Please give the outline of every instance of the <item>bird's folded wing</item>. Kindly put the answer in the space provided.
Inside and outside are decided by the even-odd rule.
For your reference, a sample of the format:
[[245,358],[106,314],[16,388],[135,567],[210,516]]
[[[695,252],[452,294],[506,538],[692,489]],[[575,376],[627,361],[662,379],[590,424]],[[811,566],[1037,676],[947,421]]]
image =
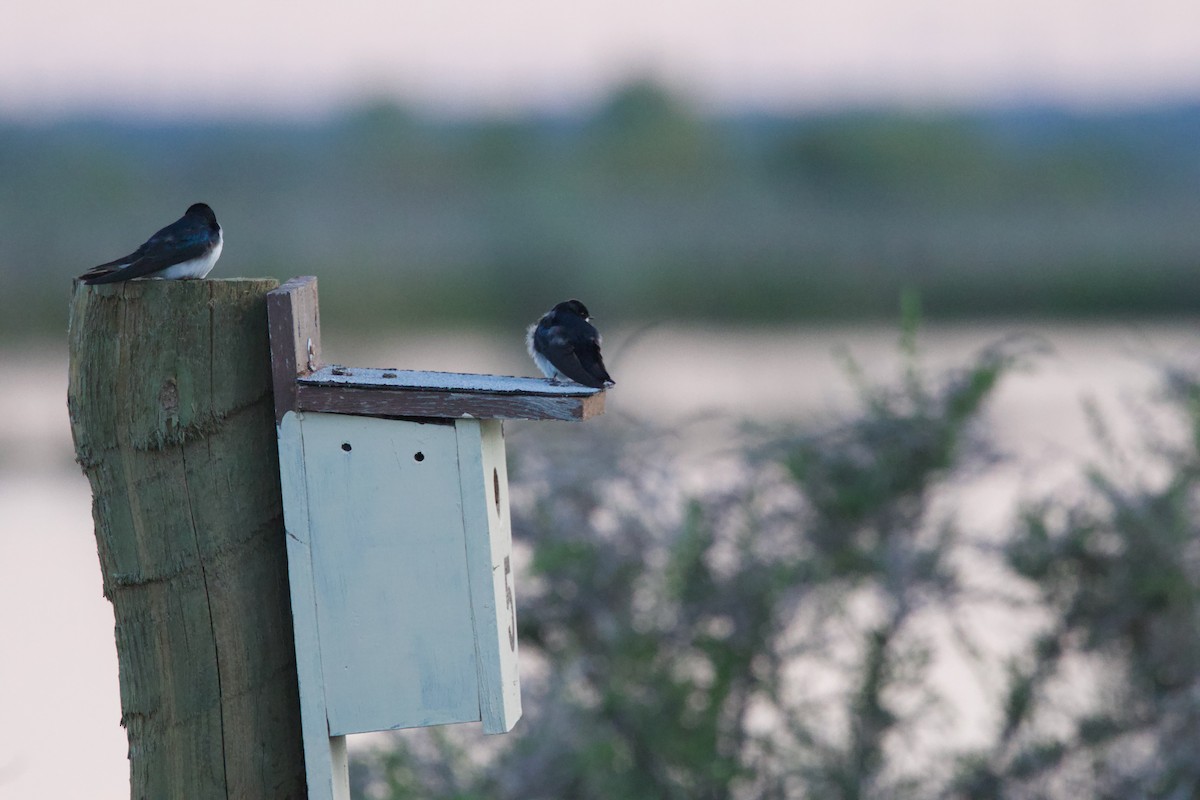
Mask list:
[[[155,236],[130,257],[95,267],[82,275],[81,279],[88,283],[97,284],[120,281],[151,275],[176,264],[203,257],[211,248],[211,238],[206,229],[183,236]],[[124,268],[109,269],[123,263],[129,263]]]
[[567,338],[553,331],[546,341],[547,349],[546,356],[558,370],[572,380],[583,385],[596,388],[600,383],[585,368],[581,362],[578,354]]

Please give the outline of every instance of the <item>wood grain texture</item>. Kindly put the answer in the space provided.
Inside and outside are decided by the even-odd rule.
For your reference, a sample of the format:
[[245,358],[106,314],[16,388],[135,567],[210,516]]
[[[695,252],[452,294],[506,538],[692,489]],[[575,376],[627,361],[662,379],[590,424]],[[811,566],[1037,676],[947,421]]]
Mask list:
[[71,305],[69,410],[77,457],[92,486],[95,529],[105,594],[114,607],[123,725],[127,728],[133,798],[302,798],[306,794],[273,409],[265,297],[274,280],[191,281],[140,281],[98,286],[76,285]]

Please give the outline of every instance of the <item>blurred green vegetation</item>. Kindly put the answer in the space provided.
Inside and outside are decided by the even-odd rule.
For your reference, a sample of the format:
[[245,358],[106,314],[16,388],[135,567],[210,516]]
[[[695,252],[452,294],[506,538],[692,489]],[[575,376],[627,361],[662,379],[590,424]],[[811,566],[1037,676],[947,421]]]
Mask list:
[[1185,314],[1200,306],[1200,106],[1105,114],[1018,109],[965,112],[848,112],[793,117],[710,117],[648,82],[633,82],[586,115],[439,120],[382,102],[311,122],[70,120],[43,124],[0,124],[0,333],[62,330],[68,280],[90,266],[128,252],[196,200],[210,202],[226,230],[227,248],[213,276],[319,274],[327,317],[363,327],[418,325],[437,320],[512,327],[566,296],[581,295],[605,320],[667,317],[747,322],[887,318],[901,289],[918,289],[931,317]]
[[[961,488],[1002,465],[989,442],[985,406],[1005,376],[1017,367],[1039,368],[1033,343],[1011,339],[988,348],[960,367],[929,375],[918,358],[913,321],[902,336],[903,374],[894,386],[869,380],[849,362],[861,403],[832,424],[794,429],[758,428],[736,437],[658,430],[628,419],[606,418],[572,430],[518,429],[512,474],[513,531],[532,556],[522,572],[518,599],[525,716],[509,736],[481,737],[473,725],[404,731],[356,756],[350,773],[355,796],[386,800],[609,800],[766,800],[1179,798],[1200,797],[1200,514],[1200,381],[1190,373],[1171,374],[1168,410],[1191,431],[1168,444],[1150,439],[1140,462],[1115,457],[1087,468],[1082,492],[1056,492],[1028,501],[1007,531],[979,531]],[[726,447],[694,453],[697,441],[723,441]]]

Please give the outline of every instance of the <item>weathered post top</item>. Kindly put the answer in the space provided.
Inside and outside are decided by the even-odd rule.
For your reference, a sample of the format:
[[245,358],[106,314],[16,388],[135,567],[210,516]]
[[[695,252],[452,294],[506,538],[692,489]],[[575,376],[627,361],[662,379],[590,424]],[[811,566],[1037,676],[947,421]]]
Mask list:
[[322,364],[320,356],[320,336],[316,277],[308,276],[293,278],[268,295],[268,305],[271,323],[277,422],[289,410],[333,413],[377,417],[391,417],[556,420],[584,420],[604,413],[604,391],[575,384],[555,384],[540,378],[373,368],[356,368]]

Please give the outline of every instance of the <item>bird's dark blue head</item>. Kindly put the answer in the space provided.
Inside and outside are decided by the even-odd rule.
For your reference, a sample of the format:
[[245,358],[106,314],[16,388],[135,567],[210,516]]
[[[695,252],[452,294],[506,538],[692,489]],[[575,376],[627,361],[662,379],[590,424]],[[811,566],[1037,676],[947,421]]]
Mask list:
[[585,320],[590,320],[591,316],[588,310],[583,303],[576,299],[573,299],[559,303],[552,309],[559,314],[568,314],[577,316]]
[[217,225],[215,214],[207,204],[203,203],[195,203],[187,209],[185,216],[193,216],[202,218],[211,225]]

